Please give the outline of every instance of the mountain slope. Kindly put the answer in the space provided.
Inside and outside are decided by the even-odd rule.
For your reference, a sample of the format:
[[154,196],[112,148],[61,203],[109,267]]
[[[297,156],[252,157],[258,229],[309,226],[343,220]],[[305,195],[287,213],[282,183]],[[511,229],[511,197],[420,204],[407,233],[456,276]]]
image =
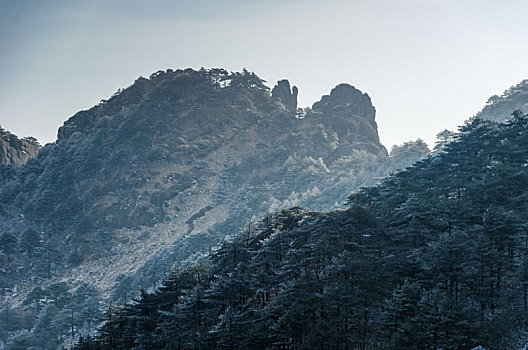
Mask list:
[[171,347],[208,349],[229,348],[274,349],[278,348],[389,349],[469,349],[481,346],[487,349],[521,349],[528,343],[526,320],[528,316],[528,249],[526,232],[528,180],[528,115],[518,115],[503,124],[476,119],[461,127],[453,142],[446,145],[445,152],[421,161],[404,171],[387,178],[379,186],[362,189],[349,197],[349,209],[324,213],[312,212],[297,208],[266,216],[256,228],[248,228],[228,239],[201,263],[183,269],[177,268],[155,293],[143,292],[140,297],[119,310],[110,310],[106,322],[95,339],[81,339],[78,349],[128,349],[146,346],[162,349]]
[[[249,224],[268,210],[291,205],[307,205],[316,210],[330,210],[344,202],[350,190],[374,181],[375,177],[385,174],[391,166],[385,149],[379,142],[374,108],[368,95],[347,84],[339,85],[310,108],[296,109],[296,88],[282,80],[271,93],[256,74],[247,71],[232,73],[217,69],[195,71],[188,69],[155,73],[148,79],[140,78],[132,85],[91,109],[77,113],[59,129],[57,141],[44,147],[37,156],[18,169],[0,189],[0,220],[2,247],[0,258],[3,263],[0,278],[5,317],[8,330],[32,329],[8,342],[35,341],[40,334],[51,342],[48,347],[54,347],[59,336],[68,334],[67,327],[58,326],[52,331],[37,322],[40,318],[60,319],[67,308],[80,312],[86,308],[85,300],[101,302],[99,298],[125,299],[137,293],[139,286],[152,287],[168,273],[173,261],[184,261],[216,244],[219,239]],[[96,316],[92,315],[77,327],[88,327]],[[91,296],[80,301],[80,297],[86,288]],[[69,302],[59,303],[56,295]],[[15,336],[9,332],[3,339]]]
[[523,80],[523,81],[503,92],[502,96],[495,95],[490,97],[487,102],[486,105],[475,117],[499,122],[503,122],[508,119],[515,110],[519,110],[524,113],[528,113],[528,80]]

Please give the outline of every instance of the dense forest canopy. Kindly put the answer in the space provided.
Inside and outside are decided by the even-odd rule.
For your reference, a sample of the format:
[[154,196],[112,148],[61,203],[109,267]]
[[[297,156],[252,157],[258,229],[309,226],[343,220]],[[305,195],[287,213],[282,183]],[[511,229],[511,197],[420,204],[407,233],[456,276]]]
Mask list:
[[298,88],[281,79],[271,90],[255,73],[245,70],[236,73],[214,68],[158,71],[147,78],[141,78],[90,109],[81,111],[69,118],[58,131],[57,141],[44,147],[21,166],[0,165],[0,343],[11,349],[38,347],[52,349],[66,345],[81,334],[92,331],[103,315],[105,302],[118,302],[136,296],[141,288],[148,290],[168,275],[174,262],[184,265],[205,254],[228,234],[234,234],[266,213],[294,206],[305,206],[314,211],[327,211],[344,206],[350,191],[376,182],[377,178],[408,165],[430,152],[422,141],[409,142],[390,154],[380,142],[375,118],[376,112],[369,95],[346,83],[339,84],[310,107],[297,108]]
[[[114,349],[264,348],[291,349],[334,348],[361,349],[466,349],[480,345],[488,349],[519,349],[527,343],[526,318],[528,295],[526,168],[528,161],[527,116],[520,110],[502,125],[512,106],[525,106],[525,82],[490,100],[486,108],[457,132],[441,131],[432,153],[422,140],[410,141],[386,151],[379,139],[371,97],[348,84],[340,84],[309,108],[297,108],[298,88],[281,79],[271,90],[260,77],[251,71],[231,72],[221,69],[160,71],[137,81],[87,111],[78,112],[59,129],[57,142],[47,145],[22,165],[0,164],[0,298],[0,348],[17,349],[72,347]],[[20,139],[0,128],[1,140],[40,147],[33,138]],[[351,192],[424,157],[415,165],[385,178],[376,186]]]
[[76,348],[83,349],[295,349],[469,349],[479,346],[489,349],[521,349],[528,341],[528,226],[528,116],[518,112],[504,124],[475,118],[464,125],[443,150],[384,180],[377,186],[364,188],[349,196],[347,209],[325,213],[313,212],[297,207],[269,214],[261,221],[224,240],[220,247],[195,264],[185,267],[174,266],[171,275],[153,292],[143,292],[134,302],[108,309],[106,323],[94,334],[84,334]]

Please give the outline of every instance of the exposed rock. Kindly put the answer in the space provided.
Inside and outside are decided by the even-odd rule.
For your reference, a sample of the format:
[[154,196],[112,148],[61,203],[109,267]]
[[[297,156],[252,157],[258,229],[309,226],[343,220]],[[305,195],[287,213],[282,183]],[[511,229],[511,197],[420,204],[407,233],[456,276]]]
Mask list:
[[330,95],[324,95],[321,100],[313,104],[312,109],[316,111],[331,113],[347,114],[365,119],[374,122],[375,114],[375,109],[372,104],[370,97],[365,93],[362,92],[351,85],[342,83],[338,85],[331,91]]
[[0,164],[11,165],[23,165],[30,157],[34,157],[37,154],[41,147],[35,139],[31,137],[20,139],[15,135],[5,130],[0,127]]
[[314,103],[311,110],[323,120],[325,124],[335,130],[340,139],[346,140],[352,144],[354,148],[366,149],[370,152],[387,155],[386,149],[380,144],[375,117],[376,111],[369,96],[349,84],[339,84],[331,91],[330,95],[324,95],[320,101]]
[[272,90],[272,97],[273,99],[282,103],[286,109],[293,113],[295,113],[297,109],[297,102],[298,90],[296,86],[294,86],[291,89],[289,81],[284,79],[285,80],[278,81],[274,88]]

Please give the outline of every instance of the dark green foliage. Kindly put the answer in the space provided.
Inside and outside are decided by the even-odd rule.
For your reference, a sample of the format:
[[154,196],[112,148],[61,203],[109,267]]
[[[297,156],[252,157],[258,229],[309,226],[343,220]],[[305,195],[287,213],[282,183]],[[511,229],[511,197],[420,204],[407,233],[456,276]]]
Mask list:
[[31,259],[39,249],[42,244],[40,236],[34,229],[30,228],[25,230],[20,239],[20,250],[27,253]]
[[[375,223],[362,208],[356,207],[348,211],[325,215],[308,212],[300,208],[293,208],[274,215],[269,215],[255,227],[248,226],[240,235],[225,241],[211,257],[211,267],[207,269],[190,268],[185,270],[176,269],[155,295],[143,293],[140,299],[127,306],[115,319],[126,319],[120,336],[111,343],[107,335],[108,323],[101,331],[100,345],[116,348],[145,348],[140,345],[155,335],[149,342],[155,348],[255,348],[270,346],[286,346],[292,342],[307,348],[337,346],[344,344],[367,343],[375,339],[375,330],[370,328],[371,316],[363,310],[383,301],[384,294],[378,273],[369,273],[369,278],[362,277],[362,272],[375,272],[377,263],[373,257],[377,248],[371,247],[368,236],[376,230]],[[341,333],[337,339],[328,339],[326,332],[337,331]],[[365,299],[362,293],[368,291],[378,293],[376,298]],[[306,230],[313,227],[327,233],[316,235]],[[357,292],[353,295],[346,292],[349,288]],[[133,341],[126,337],[134,333]],[[137,325],[148,320],[144,327]],[[334,257],[336,250],[342,253]]]
[[434,147],[434,151],[437,152],[443,151],[444,146],[451,142],[455,140],[456,133],[445,129],[436,135],[437,140],[435,145]]
[[[223,69],[160,71],[146,79],[142,78],[91,109],[76,113],[59,129],[57,141],[42,148],[38,155],[18,169],[5,165],[0,165],[0,224],[19,219],[21,228],[11,230],[18,242],[21,253],[10,265],[25,266],[18,270],[22,279],[35,270],[28,266],[46,256],[58,271],[109,254],[114,246],[114,229],[150,227],[167,220],[173,220],[173,202],[186,200],[182,197],[210,191],[212,199],[206,208],[229,204],[234,218],[226,217],[226,222],[236,221],[238,230],[248,217],[289,200],[303,205],[315,197],[313,208],[327,210],[344,201],[348,190],[364,184],[387,171],[386,151],[379,141],[370,98],[348,84],[342,84],[329,96],[325,96],[323,105],[300,120],[273,101],[270,90],[256,74],[245,69],[241,72],[228,72]],[[200,219],[203,207],[186,217],[190,232],[194,230],[193,219]],[[44,253],[41,241],[53,246],[57,254]],[[339,104],[339,113],[334,115],[332,104]],[[218,237],[212,237],[207,245],[218,242]],[[25,141],[34,144],[35,140],[29,138]],[[10,275],[12,285],[17,283]]]
[[16,247],[18,242],[18,240],[16,236],[8,232],[6,232],[0,235],[0,249],[2,253],[7,254],[12,254],[16,251]]
[[[469,349],[481,345],[488,349],[519,349],[526,343],[528,267],[528,237],[526,233],[528,180],[528,148],[517,147],[528,142],[527,116],[517,115],[507,124],[501,125],[476,119],[461,127],[455,142],[445,145],[445,151],[388,178],[375,188],[365,188],[349,197],[350,209],[323,214],[307,211],[297,207],[267,216],[257,225],[252,224],[237,235],[227,239],[210,255],[208,268],[199,271],[176,269],[168,280],[153,294],[144,294],[118,315],[126,323],[116,343],[124,348],[189,349],[327,349]],[[104,336],[105,324],[94,344],[103,347],[109,344]],[[134,341],[124,337],[131,334]]]
[[[51,278],[74,280],[80,276],[68,276],[67,269],[76,267],[84,278],[91,279],[94,270],[115,269],[101,264],[111,258],[123,262],[125,252],[133,252],[134,274],[118,276],[115,288],[109,287],[112,281],[97,279],[98,286],[108,286],[104,292],[115,300],[128,300],[142,289],[149,290],[169,273],[172,263],[189,261],[204,254],[228,232],[238,232],[251,217],[275,208],[303,205],[315,210],[329,210],[343,205],[350,190],[376,182],[375,178],[386,174],[394,165],[379,141],[374,108],[368,95],[347,84],[341,84],[301,114],[296,114],[296,89],[274,97],[262,79],[250,71],[228,72],[223,69],[160,71],[147,78],[142,78],[91,109],[76,113],[59,129],[57,142],[47,145],[22,167],[0,166],[0,239],[7,243],[0,247],[0,286],[6,298],[15,291],[15,284],[25,293],[40,284],[44,293]],[[206,307],[219,297],[229,316],[224,318],[219,329],[231,328],[231,336],[249,328],[241,323],[241,312],[238,308],[253,296],[247,280],[256,278],[248,271],[256,248],[249,243],[258,235],[253,224],[244,231],[245,239],[224,257],[237,272],[235,281],[224,276],[213,279],[215,293],[208,291],[208,282],[181,288],[188,300]],[[53,300],[59,311],[46,314],[51,318],[93,319],[81,304],[62,302],[47,295],[25,306],[38,313],[43,311],[48,300]],[[260,278],[267,279],[259,298],[266,304],[271,300],[280,276],[265,275],[266,266],[259,266]],[[58,320],[53,332],[63,335],[68,322]],[[172,227],[185,227],[185,232],[161,232],[168,221]],[[166,244],[162,249],[152,249],[158,233]],[[209,325],[194,335],[199,339],[206,339]],[[213,338],[220,342],[228,342],[220,329]],[[404,158],[409,164],[419,156],[408,153]],[[205,318],[224,312],[207,310]],[[166,312],[174,302],[165,301]],[[266,229],[268,235],[276,228],[272,225]],[[187,314],[185,323],[196,319]],[[98,304],[88,297],[87,305]],[[289,258],[281,252],[279,261]],[[302,287],[292,286],[292,294]],[[186,345],[192,338],[181,338]],[[86,323],[75,327],[90,328]],[[213,226],[211,217],[218,220]]]

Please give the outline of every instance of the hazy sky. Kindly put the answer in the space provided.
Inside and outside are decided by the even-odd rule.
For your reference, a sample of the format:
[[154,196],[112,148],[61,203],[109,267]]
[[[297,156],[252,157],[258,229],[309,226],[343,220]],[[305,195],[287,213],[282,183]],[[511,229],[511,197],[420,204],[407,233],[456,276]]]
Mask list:
[[420,137],[431,145],[436,134],[445,128],[453,129],[481,109],[490,95],[497,94],[528,77],[528,0],[342,0],[193,0],[187,1],[91,0],[0,0],[0,125],[20,136],[35,136],[41,143],[54,142],[58,127],[78,110],[87,109],[112,95],[117,89],[128,86],[140,75],[147,77],[156,70],[174,68],[222,67],[232,71],[248,68],[266,80],[271,88],[278,79],[286,78],[299,88],[299,106],[309,106],[338,83],[347,82],[370,95],[377,110],[377,119],[381,140],[387,147]]

